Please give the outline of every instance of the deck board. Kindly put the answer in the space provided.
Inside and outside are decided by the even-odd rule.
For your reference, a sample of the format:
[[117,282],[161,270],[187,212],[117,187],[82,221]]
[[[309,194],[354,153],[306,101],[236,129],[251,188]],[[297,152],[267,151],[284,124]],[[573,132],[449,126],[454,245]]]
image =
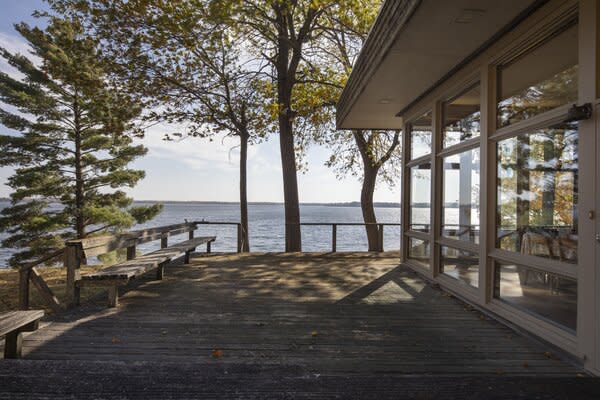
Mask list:
[[[428,284],[407,268],[398,266],[397,254],[342,253],[332,254],[252,254],[197,256],[190,264],[167,267],[164,281],[154,281],[150,275],[124,289],[118,309],[105,309],[103,300],[54,317],[42,329],[27,336],[24,341],[24,357],[30,360],[133,361],[239,364],[259,364],[297,366],[311,373],[328,374],[459,374],[576,376],[581,370],[547,352],[551,350],[491,320],[435,287]],[[212,358],[215,348],[223,353],[218,359]]]

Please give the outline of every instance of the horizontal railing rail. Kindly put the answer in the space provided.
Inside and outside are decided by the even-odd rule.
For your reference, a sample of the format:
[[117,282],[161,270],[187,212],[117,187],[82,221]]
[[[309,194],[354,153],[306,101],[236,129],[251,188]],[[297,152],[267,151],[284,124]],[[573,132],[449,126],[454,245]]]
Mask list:
[[222,225],[237,226],[237,252],[240,253],[245,252],[249,252],[249,247],[248,232],[245,231],[242,224],[238,222],[218,221],[209,221],[204,220],[200,221],[194,221],[195,224],[200,225]]
[[377,226],[378,241],[378,245],[377,247],[379,252],[383,252],[384,246],[384,226],[401,226],[401,223],[382,223],[346,222],[302,222],[297,225],[304,226],[331,226],[332,237],[331,238],[331,252],[337,252],[337,226]]

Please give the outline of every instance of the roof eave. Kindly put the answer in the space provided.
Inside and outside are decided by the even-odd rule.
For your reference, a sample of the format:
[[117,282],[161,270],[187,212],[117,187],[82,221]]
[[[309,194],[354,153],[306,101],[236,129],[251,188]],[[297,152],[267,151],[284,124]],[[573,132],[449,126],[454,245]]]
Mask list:
[[338,129],[342,129],[343,122],[350,110],[389,51],[398,35],[405,26],[420,4],[422,0],[386,0],[381,8],[373,26],[357,59],[337,104],[336,125]]

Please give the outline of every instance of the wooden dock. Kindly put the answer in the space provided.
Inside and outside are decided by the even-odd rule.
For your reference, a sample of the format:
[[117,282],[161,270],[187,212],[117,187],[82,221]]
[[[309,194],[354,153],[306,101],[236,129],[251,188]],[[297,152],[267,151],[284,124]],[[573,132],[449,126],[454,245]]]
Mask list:
[[[15,388],[23,384],[24,390],[41,391],[38,384],[24,385],[35,375],[60,376],[63,386],[73,379],[98,386],[100,377],[125,380],[128,372],[138,377],[145,374],[147,386],[162,376],[173,386],[178,381],[181,387],[213,378],[212,384],[202,384],[205,391],[221,379],[235,376],[242,392],[245,380],[256,385],[256,376],[270,379],[269,393],[280,393],[273,382],[295,386],[298,379],[335,379],[339,390],[354,387],[361,381],[366,388],[381,378],[388,389],[409,377],[421,377],[410,384],[421,385],[424,392],[430,386],[422,380],[435,378],[437,382],[457,382],[453,377],[462,376],[467,380],[485,382],[510,377],[516,380],[534,376],[540,384],[568,388],[576,379],[591,387],[578,398],[597,388],[595,379],[576,377],[582,375],[580,368],[559,356],[549,347],[519,334],[487,317],[437,288],[428,284],[407,268],[399,266],[397,253],[319,253],[247,254],[196,256],[190,264],[167,267],[163,281],[155,281],[153,273],[124,288],[119,308],[107,309],[103,295],[98,301],[52,317],[24,339],[22,361],[4,360],[0,363],[0,379],[12,383],[0,389],[0,398],[36,397],[29,393],[21,393]],[[177,379],[166,379],[170,371],[177,371]],[[276,378],[286,375],[288,380]]]

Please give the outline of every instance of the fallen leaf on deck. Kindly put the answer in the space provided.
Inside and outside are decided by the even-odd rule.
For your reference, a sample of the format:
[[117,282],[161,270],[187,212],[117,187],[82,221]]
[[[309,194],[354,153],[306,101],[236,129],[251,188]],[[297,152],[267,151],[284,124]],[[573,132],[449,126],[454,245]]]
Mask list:
[[529,368],[529,364],[527,362],[523,362],[523,368]]
[[213,349],[212,353],[212,357],[217,359],[222,357],[223,355],[223,351],[219,349]]
[[550,352],[544,352],[544,356],[550,359],[553,359],[553,354]]
[[121,339],[117,337],[113,337],[111,341],[114,344],[118,344],[122,343]]
[[316,331],[312,331],[311,334],[312,337],[316,337],[318,334],[318,332]]

